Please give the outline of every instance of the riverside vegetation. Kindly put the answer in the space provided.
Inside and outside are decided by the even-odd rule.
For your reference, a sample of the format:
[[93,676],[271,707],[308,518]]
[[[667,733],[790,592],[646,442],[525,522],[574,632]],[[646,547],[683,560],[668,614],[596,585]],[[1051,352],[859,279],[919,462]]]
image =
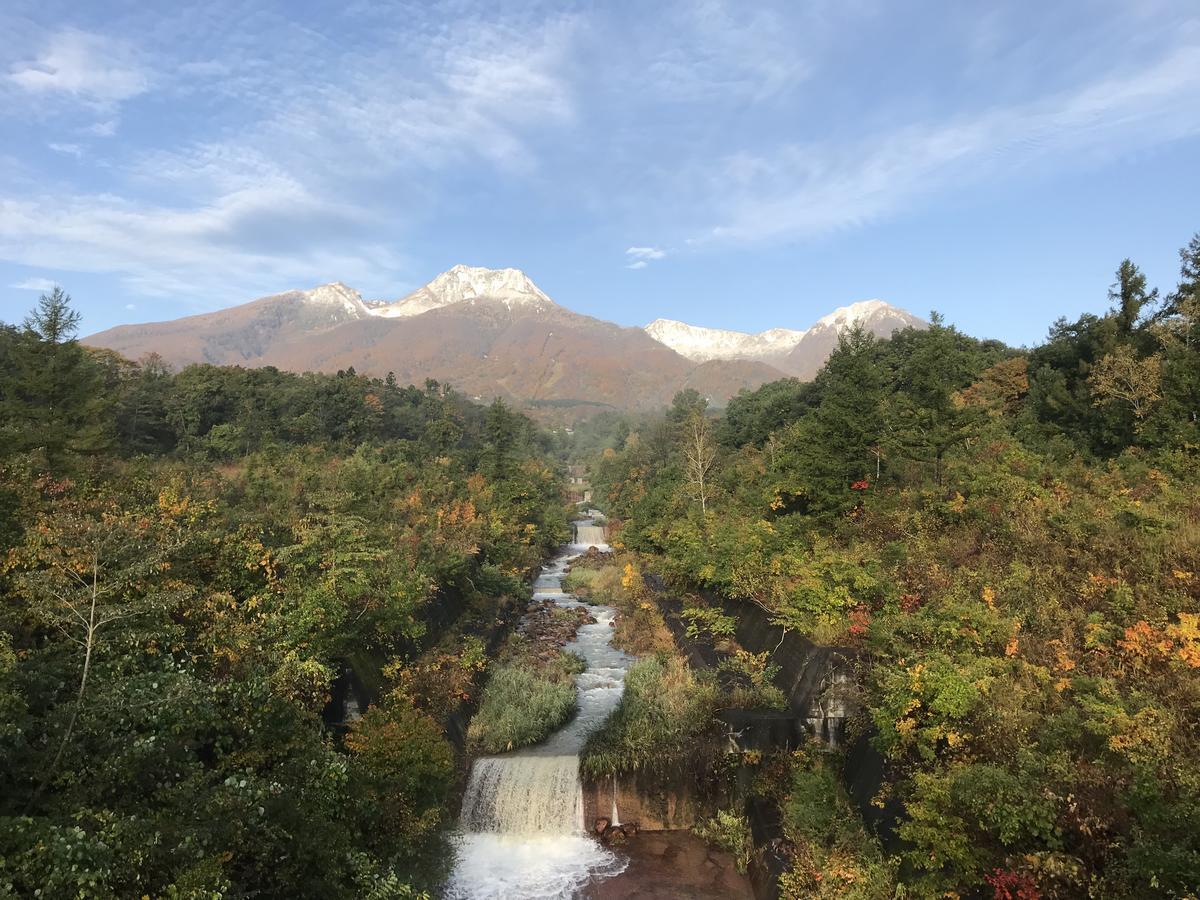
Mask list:
[[[1027,351],[965,336],[935,315],[928,330],[906,329],[884,341],[850,330],[812,383],[784,380],[741,395],[715,417],[696,393],[681,393],[664,418],[609,430],[613,440],[593,461],[595,496],[615,526],[613,545],[681,591],[698,590],[754,601],[783,626],[854,654],[861,711],[849,737],[869,740],[886,760],[885,786],[874,802],[899,807],[898,840],[886,854],[865,832],[841,794],[836,753],[801,751],[759,759],[755,792],[777,803],[794,860],[781,885],[789,897],[1195,897],[1200,884],[1200,551],[1200,234],[1183,251],[1180,283],[1161,296],[1129,260],[1118,268],[1107,314],[1054,323],[1044,344]],[[627,701],[590,746],[583,765],[596,774],[694,751],[711,718],[690,705],[706,702],[705,672],[688,673],[677,660],[648,660],[629,672]],[[725,641],[733,624],[719,607],[694,602],[688,631]]]
[[[457,709],[474,700],[496,622],[528,597],[526,576],[569,532],[549,436],[502,405],[477,407],[432,381],[420,389],[354,374],[309,375],[200,365],[173,374],[153,357],[137,363],[78,345],[69,299],[58,290],[44,297],[24,325],[0,327],[0,882],[0,896],[210,898],[224,896],[414,897],[440,883],[457,769],[445,728]],[[352,668],[379,700],[345,729],[322,725],[338,675]]]
[[[1200,888],[1200,778],[1195,771],[1200,703],[1200,235],[1184,250],[1180,285],[1160,298],[1132,263],[1121,264],[1108,314],[1055,323],[1045,344],[1026,352],[965,336],[939,320],[881,341],[851,330],[812,383],[784,380],[738,396],[719,417],[685,391],[662,418],[605,416],[578,431],[579,446],[596,448],[592,487],[614,526],[614,555],[576,559],[565,588],[619,610],[612,642],[636,656],[620,706],[580,754],[585,775],[684,772],[721,792],[733,782],[778,811],[791,862],[779,883],[785,897],[1193,897]],[[444,876],[457,767],[449,732],[480,702],[469,743],[480,752],[537,741],[571,713],[571,658],[509,638],[495,656],[496,639],[527,604],[526,577],[568,535],[557,461],[565,445],[502,405],[474,406],[433,381],[418,389],[382,379],[194,365],[175,374],[152,357],[136,363],[76,344],[69,298],[53,291],[22,326],[0,331],[0,896],[128,897],[300,896],[402,898],[437,890]],[[720,594],[756,602],[783,626],[854,654],[860,714],[848,737],[872,741],[887,763],[879,804],[899,809],[898,843],[881,846],[846,799],[837,752],[810,745],[791,752],[729,752],[722,714],[780,708],[771,655],[739,648]],[[696,831],[748,861],[748,822],[738,807],[714,808]],[[687,639],[709,648],[714,665],[692,669],[671,636],[650,572],[666,579]],[[351,671],[376,701],[354,722],[330,721],[330,697]]]

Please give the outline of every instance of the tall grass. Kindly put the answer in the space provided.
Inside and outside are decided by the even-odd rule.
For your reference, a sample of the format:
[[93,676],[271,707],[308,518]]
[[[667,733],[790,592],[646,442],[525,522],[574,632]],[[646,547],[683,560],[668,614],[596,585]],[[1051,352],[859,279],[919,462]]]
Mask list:
[[502,666],[495,670],[485,688],[481,704],[468,729],[468,745],[473,752],[491,754],[503,752],[538,743],[569,721],[576,709],[576,690],[569,676],[572,670],[578,671],[577,658],[571,659],[569,654],[561,654],[565,658],[560,666],[540,671],[521,663]]
[[593,777],[644,769],[670,769],[681,765],[696,769],[704,765],[709,742],[704,739],[714,725],[718,691],[712,680],[699,678],[678,658],[656,656],[637,661],[628,671],[621,703],[605,725],[588,740],[581,762],[583,771]]

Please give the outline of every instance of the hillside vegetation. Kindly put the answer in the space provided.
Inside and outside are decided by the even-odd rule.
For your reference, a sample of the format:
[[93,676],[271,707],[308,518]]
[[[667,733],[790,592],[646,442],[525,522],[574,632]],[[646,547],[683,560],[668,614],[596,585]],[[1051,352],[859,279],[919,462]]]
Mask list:
[[[902,813],[894,870],[871,858],[847,858],[848,824],[816,821],[810,800],[779,790],[798,865],[786,883],[791,896],[993,896],[1000,898],[1196,896],[1200,880],[1200,534],[1200,240],[1199,235],[1183,251],[1178,287],[1161,297],[1131,262],[1121,263],[1110,296],[1111,312],[1053,324],[1045,343],[1027,352],[965,336],[935,315],[929,330],[904,330],[881,342],[860,330],[847,331],[814,382],[778,381],[735,398],[721,417],[712,417],[697,394],[681,393],[665,417],[623,435],[595,461],[597,497],[619,527],[614,540],[676,584],[755,601],[786,627],[855,652],[862,714],[851,731],[870,740],[886,759],[887,779],[878,803],[898,799]],[[826,783],[824,764],[804,758],[789,777],[794,785]]]
[[[200,365],[173,374],[153,357],[138,363],[76,344],[69,299],[57,291],[44,298],[23,327],[0,327],[0,882],[3,897],[410,897],[439,881],[455,777],[454,753],[444,731],[455,710],[474,699],[489,635],[514,598],[526,598],[525,575],[567,535],[559,474],[547,458],[546,435],[502,405],[476,407],[432,381],[419,389],[354,374],[310,375]],[[351,668],[380,701],[343,727],[330,697]]]

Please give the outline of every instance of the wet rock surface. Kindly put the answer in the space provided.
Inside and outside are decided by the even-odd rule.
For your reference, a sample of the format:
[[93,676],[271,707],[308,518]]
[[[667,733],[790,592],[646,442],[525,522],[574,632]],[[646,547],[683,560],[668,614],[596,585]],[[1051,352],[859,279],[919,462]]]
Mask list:
[[586,568],[597,568],[613,560],[615,556],[614,552],[610,550],[602,550],[593,546],[573,561],[573,567]]
[[531,601],[516,631],[530,641],[536,655],[546,654],[553,655],[560,648],[574,639],[577,631],[582,625],[595,624],[596,620],[585,607],[561,607],[551,599]]
[[628,867],[619,875],[589,884],[583,891],[584,900],[683,900],[688,897],[703,900],[752,900],[754,895],[749,878],[737,872],[733,859],[729,854],[713,849],[688,831],[666,831],[662,832],[641,832],[624,843],[618,852],[629,858]]

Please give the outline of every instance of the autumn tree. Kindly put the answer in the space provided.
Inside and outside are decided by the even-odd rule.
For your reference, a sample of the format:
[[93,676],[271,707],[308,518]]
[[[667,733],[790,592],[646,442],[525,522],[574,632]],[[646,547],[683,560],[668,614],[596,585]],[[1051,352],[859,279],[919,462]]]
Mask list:
[[692,500],[699,503],[702,515],[706,513],[711,492],[711,475],[716,459],[716,449],[709,420],[699,411],[692,411],[682,425],[683,451],[687,482],[689,486]]
[[181,594],[168,575],[171,555],[185,542],[188,528],[196,522],[197,511],[189,509],[190,504],[164,493],[160,509],[153,513],[133,512],[121,508],[114,500],[83,503],[63,502],[63,508],[43,517],[28,533],[26,544],[12,559],[19,591],[29,599],[34,615],[76,647],[79,668],[69,715],[42,779],[39,790],[51,780],[69,744],[88,697],[89,682],[97,654],[103,651],[109,632],[121,624],[156,612],[161,615]]
[[1161,399],[1162,361],[1160,356],[1154,355],[1140,359],[1128,344],[1122,344],[1097,362],[1089,377],[1094,397],[1094,403],[1098,406],[1112,402],[1125,403],[1138,421],[1142,420],[1154,404]]

